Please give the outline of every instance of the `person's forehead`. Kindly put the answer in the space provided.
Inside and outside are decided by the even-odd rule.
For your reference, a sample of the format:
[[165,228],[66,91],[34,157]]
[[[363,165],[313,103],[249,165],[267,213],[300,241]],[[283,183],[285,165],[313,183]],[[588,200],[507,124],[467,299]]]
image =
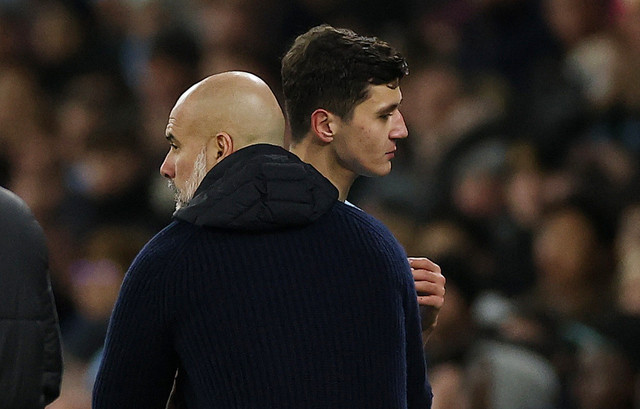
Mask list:
[[174,117],[169,117],[165,130],[165,135],[173,134],[175,133],[174,130],[176,127],[176,118]]
[[188,134],[193,132],[188,113],[188,107],[184,104],[176,104],[176,106],[171,110],[165,130],[165,136],[171,135],[175,138],[183,142],[182,139],[186,137]]

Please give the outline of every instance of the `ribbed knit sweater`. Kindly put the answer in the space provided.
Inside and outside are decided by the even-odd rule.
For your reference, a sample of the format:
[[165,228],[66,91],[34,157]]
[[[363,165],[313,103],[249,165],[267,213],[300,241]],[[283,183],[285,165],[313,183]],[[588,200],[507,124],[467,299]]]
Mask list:
[[[423,357],[419,316],[414,284],[405,253],[383,225],[360,210],[337,201],[335,188],[315,170],[281,148],[260,145],[237,151],[212,169],[198,190],[191,209],[176,212],[176,219],[147,244],[129,269],[112,317],[103,359],[94,390],[93,409],[164,408],[177,368],[180,374],[177,388],[180,400],[190,409],[213,408],[429,408],[431,399]],[[231,202],[245,209],[241,212],[227,211],[228,217],[221,217]],[[238,195],[219,210],[221,200],[230,196]]]

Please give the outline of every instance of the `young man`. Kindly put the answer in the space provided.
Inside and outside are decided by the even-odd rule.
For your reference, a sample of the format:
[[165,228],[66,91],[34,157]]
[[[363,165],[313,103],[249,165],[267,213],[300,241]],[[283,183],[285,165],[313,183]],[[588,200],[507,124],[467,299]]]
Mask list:
[[[404,58],[386,43],[375,38],[360,36],[350,30],[321,25],[299,36],[283,58],[281,71],[286,112],[290,123],[292,144],[290,149],[304,161],[313,165],[339,189],[339,200],[346,202],[349,190],[358,176],[385,176],[391,171],[391,161],[395,155],[397,141],[409,135],[402,115],[399,110],[402,98],[399,82],[409,71]],[[444,302],[445,282],[439,266],[425,258],[409,258],[414,277],[419,302],[422,307],[423,328],[426,337],[435,327],[438,313]]]
[[[358,176],[384,176],[391,171],[391,161],[395,155],[397,141],[409,135],[399,108],[402,98],[399,82],[408,72],[407,62],[386,43],[374,38],[360,36],[349,30],[320,25],[299,36],[283,58],[281,71],[286,110],[291,130],[292,143],[290,149],[304,161],[311,164],[336,186],[339,192],[339,200],[345,202],[350,188]],[[438,312],[444,301],[444,280],[439,267],[427,259],[408,259],[415,278],[421,304],[427,306],[423,312],[423,324],[428,333],[435,324]],[[367,217],[361,212],[360,217]]]
[[145,246],[128,271],[112,316],[103,359],[94,389],[93,409],[164,408],[177,370],[176,401],[188,408],[427,408],[429,402],[415,288],[403,251],[383,227],[362,212],[338,201],[338,190],[315,169],[281,147],[284,135],[284,116],[268,86],[251,74],[232,72],[210,76],[184,93],[171,112],[165,135],[171,147],[160,170],[176,187],[178,206],[173,222]]

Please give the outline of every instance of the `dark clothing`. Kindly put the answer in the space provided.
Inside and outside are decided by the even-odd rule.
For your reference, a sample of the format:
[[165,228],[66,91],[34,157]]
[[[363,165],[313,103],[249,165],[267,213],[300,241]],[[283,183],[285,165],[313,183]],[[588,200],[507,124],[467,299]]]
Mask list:
[[26,204],[17,196],[4,188],[0,188],[0,409],[22,409],[43,408],[59,396],[62,371],[62,362],[59,325],[48,272],[48,255],[44,233]]
[[145,246],[129,269],[112,317],[103,360],[94,389],[93,409],[164,408],[178,368],[178,398],[188,408],[430,408],[431,393],[426,378],[417,301],[412,275],[403,250],[384,225],[357,209],[337,201],[338,191],[314,169],[284,149],[269,145],[256,145],[237,151],[213,168],[202,183],[190,205],[174,214],[176,219]]
[[175,218],[200,226],[207,226],[228,229],[262,231],[275,230],[293,226],[304,226],[316,220],[331,208],[338,197],[338,193],[334,186],[311,166],[303,163],[294,155],[280,148],[270,145],[260,144],[241,149],[215,167],[205,177],[188,206],[175,212]]

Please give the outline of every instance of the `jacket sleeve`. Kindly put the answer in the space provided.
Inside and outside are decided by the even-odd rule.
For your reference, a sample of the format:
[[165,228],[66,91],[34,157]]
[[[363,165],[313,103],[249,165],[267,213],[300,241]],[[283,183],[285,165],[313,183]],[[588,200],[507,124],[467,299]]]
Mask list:
[[0,279],[0,351],[0,408],[42,408],[59,397],[62,372],[62,360],[59,324],[48,271],[48,257],[44,233],[25,203],[14,194],[5,189],[0,188]]
[[154,256],[154,251],[149,249],[149,244],[140,253],[130,268],[126,275],[112,314],[106,338],[104,352],[93,390],[93,409],[164,409],[171,390],[177,366],[177,361],[172,343],[171,330],[166,318],[166,284],[163,280],[163,271],[171,269],[163,259]]
[[44,333],[43,386],[43,395],[41,399],[46,406],[55,400],[60,394],[63,366],[62,356],[61,337],[54,297],[51,286],[48,274],[46,280],[46,289],[42,295],[43,317],[41,323]]

